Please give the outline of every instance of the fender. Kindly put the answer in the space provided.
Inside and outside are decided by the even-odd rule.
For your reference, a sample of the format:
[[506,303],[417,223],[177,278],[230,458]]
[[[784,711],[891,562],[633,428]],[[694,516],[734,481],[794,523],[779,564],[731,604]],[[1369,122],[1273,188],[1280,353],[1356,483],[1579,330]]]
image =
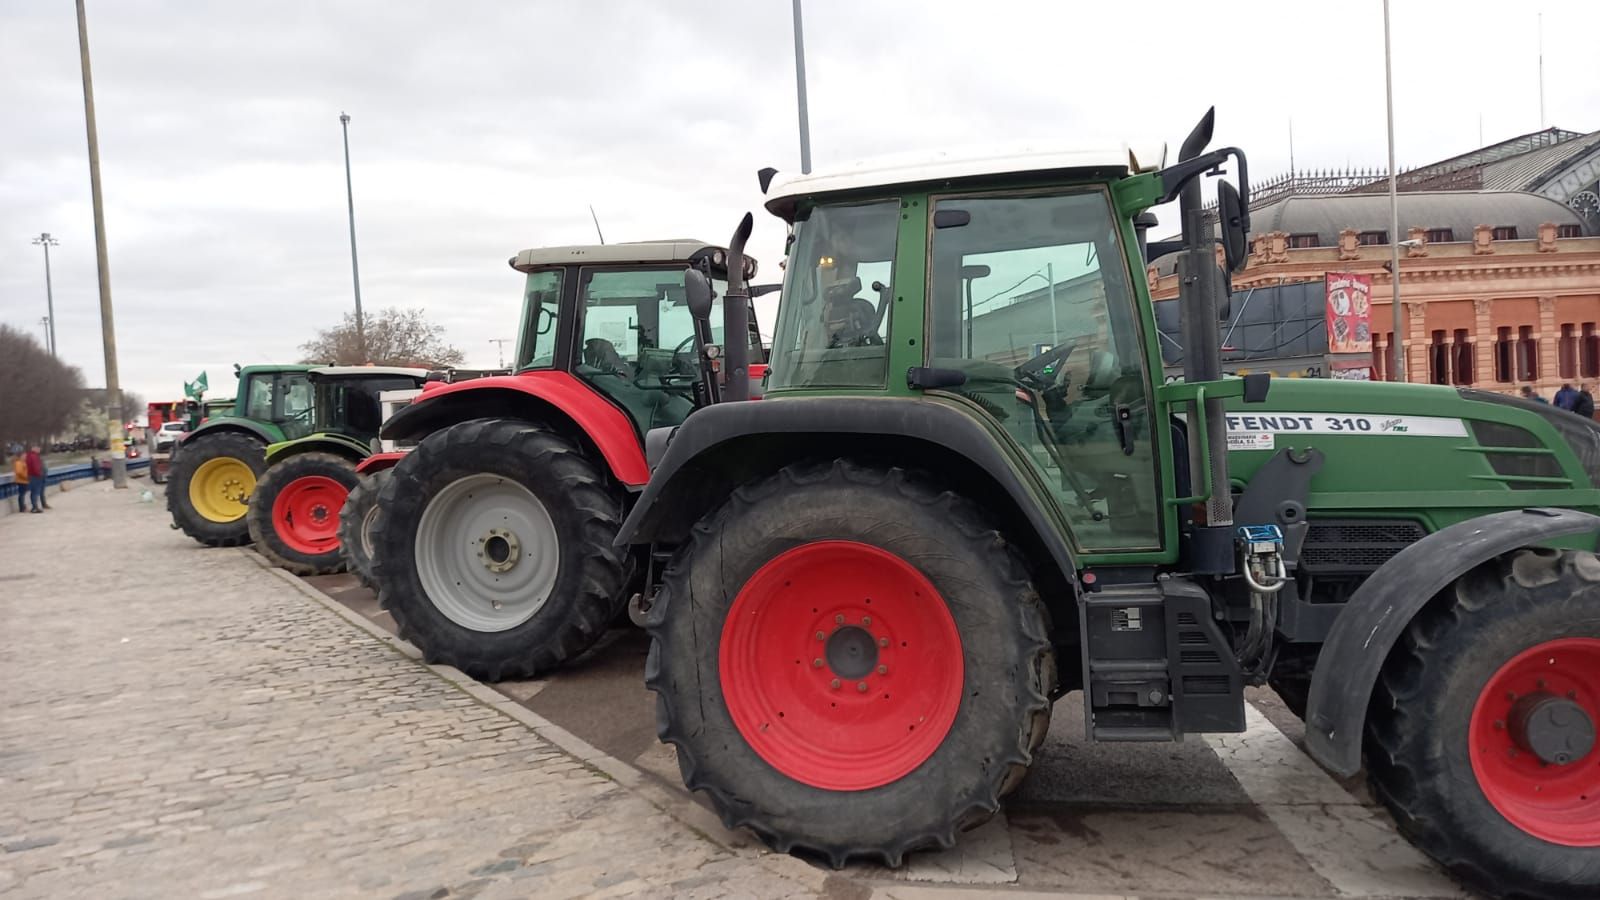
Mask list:
[[553,407],[594,444],[614,475],[624,485],[635,488],[648,482],[650,473],[636,429],[630,419],[611,402],[570,373],[557,371],[532,371],[515,375],[493,376],[431,387],[393,414],[381,427],[380,435],[383,440],[418,440],[453,424],[475,418],[510,417],[524,415],[530,401],[537,406]]
[[332,432],[310,434],[304,437],[268,444],[265,453],[268,466],[273,465],[285,458],[304,452],[318,451],[331,453],[354,460],[361,460],[371,454],[371,448],[359,440],[348,435]]
[[181,446],[196,438],[210,434],[229,431],[247,433],[268,445],[283,441],[283,434],[274,427],[267,426],[255,420],[239,417],[227,416],[209,419],[193,431],[183,434],[176,444]]
[[856,452],[915,468],[920,463],[954,472],[964,459],[971,476],[962,488],[1004,520],[1012,539],[1047,552],[1071,585],[1076,566],[1062,528],[1049,519],[1046,505],[1007,456],[1003,444],[972,415],[951,404],[932,400],[829,396],[717,404],[695,411],[677,430],[652,477],[621,527],[616,543],[680,543],[694,523],[740,485],[796,460]]
[[1443,528],[1404,548],[1357,588],[1333,626],[1317,660],[1308,701],[1306,737],[1310,756],[1333,773],[1347,777],[1360,771],[1364,724],[1372,692],[1385,659],[1416,613],[1466,571],[1510,551],[1544,544],[1551,540],[1600,530],[1600,517],[1572,510],[1535,508],[1500,512],[1471,519]]
[[356,472],[360,475],[369,475],[393,467],[405,456],[407,451],[373,453],[356,465]]

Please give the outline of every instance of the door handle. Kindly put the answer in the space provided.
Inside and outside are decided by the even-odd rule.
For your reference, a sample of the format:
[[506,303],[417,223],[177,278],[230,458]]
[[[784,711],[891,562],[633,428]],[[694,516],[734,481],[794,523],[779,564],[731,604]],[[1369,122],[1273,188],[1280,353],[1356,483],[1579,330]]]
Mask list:
[[1118,404],[1114,410],[1113,420],[1124,455],[1131,456],[1135,453],[1133,438],[1133,430],[1131,422],[1133,412],[1131,406]]

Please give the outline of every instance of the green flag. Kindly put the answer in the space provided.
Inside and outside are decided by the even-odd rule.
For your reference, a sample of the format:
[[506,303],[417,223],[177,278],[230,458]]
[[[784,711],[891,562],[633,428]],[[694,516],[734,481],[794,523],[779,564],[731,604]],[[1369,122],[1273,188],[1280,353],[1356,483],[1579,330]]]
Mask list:
[[194,382],[184,382],[184,395],[199,401],[208,387],[208,382],[206,373],[202,372]]

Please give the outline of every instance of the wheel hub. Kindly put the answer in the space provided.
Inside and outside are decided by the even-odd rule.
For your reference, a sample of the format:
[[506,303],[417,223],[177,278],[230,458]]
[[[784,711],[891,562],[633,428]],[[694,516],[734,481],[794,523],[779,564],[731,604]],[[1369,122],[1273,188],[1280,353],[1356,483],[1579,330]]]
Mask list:
[[509,572],[517,565],[521,554],[521,545],[515,534],[504,529],[492,528],[478,540],[478,556],[489,571],[498,574]]
[[1543,764],[1565,766],[1585,758],[1594,747],[1596,738],[1595,725],[1583,708],[1572,699],[1540,691],[1519,699],[1512,708],[1507,724],[1512,740],[1521,750],[1534,754]]
[[876,668],[878,663],[878,642],[868,630],[856,625],[846,625],[836,629],[825,643],[824,654],[828,668],[839,678],[852,680],[861,679]]

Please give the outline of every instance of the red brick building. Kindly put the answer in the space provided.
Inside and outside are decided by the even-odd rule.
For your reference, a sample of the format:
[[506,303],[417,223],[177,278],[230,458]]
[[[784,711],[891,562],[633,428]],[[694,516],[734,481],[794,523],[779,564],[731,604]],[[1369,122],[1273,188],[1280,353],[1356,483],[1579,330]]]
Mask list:
[[[1584,135],[1554,129],[1521,137],[1404,173],[1399,177],[1401,338],[1405,346],[1407,380],[1512,391],[1527,383],[1548,398],[1563,381],[1600,380],[1600,132]],[[1246,269],[1234,277],[1235,297],[1254,288],[1321,281],[1328,272],[1367,275],[1372,281],[1373,378],[1393,379],[1395,339],[1387,178],[1370,173],[1285,176],[1259,186],[1252,201],[1251,255]],[[1150,269],[1152,292],[1157,301],[1177,295],[1171,260],[1157,259]]]

